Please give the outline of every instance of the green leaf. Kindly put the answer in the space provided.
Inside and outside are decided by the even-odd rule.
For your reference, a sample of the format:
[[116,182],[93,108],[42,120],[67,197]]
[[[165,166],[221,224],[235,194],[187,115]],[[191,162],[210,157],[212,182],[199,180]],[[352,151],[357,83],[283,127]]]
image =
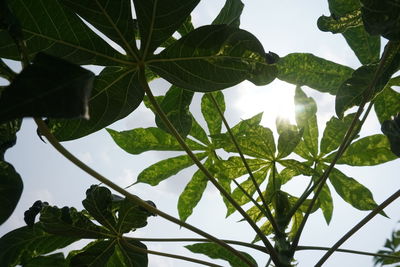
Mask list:
[[[153,186],[158,185],[162,181],[176,174],[180,171],[193,165],[194,163],[192,159],[187,155],[179,156],[162,160],[150,166],[145,169],[138,175],[137,182],[147,183]],[[194,155],[200,160],[205,158],[209,153],[199,153]]]
[[[272,225],[268,219],[263,225],[261,225],[260,229],[262,233],[266,236],[273,234],[274,230]],[[257,234],[251,243],[255,243],[261,240],[259,236]]]
[[65,207],[61,208],[61,209],[55,206],[44,206],[40,214],[40,221],[43,225],[43,228],[47,233],[54,234],[66,237],[83,238],[93,238],[91,239],[105,238],[109,237],[110,233],[108,230],[103,227],[99,226],[95,224],[87,217],[81,212],[79,212],[74,208]]
[[[234,179],[242,176],[248,173],[241,158],[236,156],[234,157],[230,157],[226,160],[220,160],[215,163],[212,167],[212,169],[216,176],[225,178]],[[252,171],[256,171],[270,163],[266,161],[261,159],[251,159],[247,158],[246,161]]]
[[148,62],[151,69],[157,74],[171,83],[182,88],[198,92],[209,92],[219,90],[236,85],[246,79],[258,85],[270,83],[275,77],[275,66],[267,63],[264,50],[261,44],[253,35],[246,31],[225,25],[208,25],[196,29],[183,37],[165,49],[158,55]]
[[67,246],[77,240],[75,237],[67,236],[59,236],[50,234],[44,231],[41,224],[36,224],[32,227],[27,226],[16,229],[6,234],[0,238],[0,261],[3,266],[14,266],[37,256],[49,253],[53,251]]
[[386,38],[393,41],[400,41],[400,9],[399,4],[397,0],[383,0],[379,1],[365,0],[361,0],[361,5],[362,17],[366,30],[372,35],[381,35]]
[[302,221],[304,216],[302,212],[298,212],[297,210],[291,220],[291,228],[288,234],[288,236],[289,240],[293,240],[300,227]]
[[240,23],[240,16],[241,16],[244,5],[240,0],[226,0],[224,5],[217,17],[214,20],[212,24],[224,24],[236,27],[239,27]]
[[2,92],[0,100],[0,121],[4,122],[9,120],[27,116],[36,117],[71,118],[78,117],[87,117],[88,110],[87,105],[88,98],[93,85],[94,75],[93,73],[79,66],[57,58],[39,52],[33,60],[31,65],[28,66],[19,74],[15,78],[7,88]]
[[373,198],[372,193],[365,187],[354,179],[345,175],[340,171],[335,168],[331,172],[329,178],[330,183],[331,182],[334,187],[336,191],[342,198],[344,200],[350,204],[354,207],[360,210],[371,210],[378,206],[377,205]]
[[297,175],[298,172],[298,175],[302,174],[306,176],[310,176],[314,174],[315,173],[314,171],[308,164],[300,162],[296,160],[292,159],[289,159],[285,160],[279,160],[278,162],[285,167],[294,170]]
[[327,154],[335,150],[339,147],[342,142],[344,137],[352,122],[355,114],[350,114],[346,116],[341,120],[336,118],[337,117],[332,117],[326,124],[320,146],[321,152],[323,154]]
[[[380,164],[396,159],[396,157],[390,150],[390,145],[388,140],[385,136],[380,134],[368,136],[354,142],[349,146],[345,152],[340,158],[337,163],[340,164],[345,164],[353,166],[371,166]],[[329,163],[336,154],[332,154],[326,158]]]
[[[370,36],[365,30],[364,26],[361,25],[357,27],[350,28],[342,34],[348,44],[362,64],[374,63],[378,61],[380,56],[380,38],[377,36]],[[359,0],[328,0],[329,4],[329,8],[333,17],[341,17],[346,15],[346,14],[360,10],[361,5]]]
[[322,92],[327,92],[333,95],[335,95],[339,87],[346,79],[350,77],[353,71],[351,68],[324,59],[307,53],[291,53],[282,58],[277,62],[278,74],[277,78],[284,81],[300,86],[305,85]]
[[398,113],[400,112],[400,94],[391,88],[393,86],[400,86],[400,76],[391,79],[380,94],[377,95],[374,102],[374,107],[375,111],[380,123],[382,123],[386,120],[389,120]]
[[[147,267],[148,265],[148,257],[147,253],[142,253],[134,249],[136,249],[147,250],[147,246],[141,242],[140,241],[123,239],[122,240],[117,248],[120,252],[120,254],[124,256],[124,258],[126,266],[130,266]],[[119,266],[118,264],[115,266]]]
[[78,253],[77,253],[70,258],[70,266],[97,266],[101,267],[104,266],[108,266],[108,262],[110,258],[113,254],[115,248],[116,240],[109,240],[105,241],[101,240],[97,240],[90,243],[86,246]]
[[314,161],[315,158],[311,153],[303,140],[302,139],[296,147],[294,151],[296,154],[309,161]]
[[17,173],[12,165],[4,161],[0,161],[0,221],[0,225],[4,223],[12,214],[14,210],[17,205],[23,190],[23,183],[21,178],[19,174]]
[[131,70],[119,67],[106,67],[95,79],[92,94],[89,100],[89,110],[90,120],[50,120],[49,126],[53,134],[60,140],[64,141],[79,138],[104,128],[112,123],[125,117],[135,110],[143,100],[144,92],[140,86],[136,70]]
[[315,157],[318,155],[318,127],[316,115],[317,110],[317,106],[313,98],[309,97],[304,93],[300,87],[296,87],[295,100],[296,120],[298,127],[303,130],[303,136],[304,143],[309,153]]
[[94,219],[107,228],[112,232],[117,233],[116,226],[117,222],[115,217],[112,211],[112,204],[113,198],[111,192],[108,188],[101,186],[96,185],[92,185],[86,192],[86,198],[82,202],[84,207]]
[[133,53],[137,56],[132,48],[133,46],[136,50],[135,35],[135,27],[131,12],[131,2],[128,0],[112,0],[114,1],[98,0],[94,1],[90,0],[61,0],[60,2],[76,13],[92,25],[101,32],[118,44],[132,57]]
[[0,160],[4,160],[4,155],[6,151],[6,150],[15,145],[17,139],[16,134],[19,130],[21,126],[22,121],[23,120],[19,119],[18,120],[14,120],[6,122],[7,123],[0,124]]
[[141,228],[147,226],[147,219],[151,214],[145,209],[141,207],[137,204],[131,200],[126,197],[120,204],[118,212],[118,223],[117,225],[118,233],[125,233],[136,230],[137,228]]
[[[243,267],[248,265],[243,262],[243,261],[231,252],[217,244],[213,243],[196,243],[198,244],[188,245],[184,247],[194,253],[204,254],[213,259],[221,259],[229,262],[229,264],[233,267]],[[248,254],[244,252],[239,252],[241,253],[251,262],[253,263],[252,267],[253,266],[257,267],[258,266],[255,260]]]
[[[194,93],[190,91],[185,90],[175,86],[172,86],[168,91],[162,100],[160,106],[169,119],[173,125],[183,138],[186,138],[190,131],[192,126],[192,116],[189,111],[189,106],[192,100]],[[156,117],[156,122],[157,126],[167,132],[170,132],[168,128],[164,124],[161,119],[157,114]]]
[[149,55],[173,34],[182,24],[199,2],[199,0],[165,0],[161,1],[157,0],[150,0],[146,1],[138,0],[133,0],[133,1],[137,16],[141,43],[140,49],[144,58]]
[[218,111],[217,107],[215,106],[213,102],[210,98],[211,94],[212,94],[216,101],[220,110],[224,113],[226,108],[225,106],[225,102],[223,93],[219,91],[216,92],[204,94],[201,101],[201,111],[207,124],[210,134],[212,135],[221,133],[222,124],[222,120],[221,116]]
[[[119,146],[127,152],[133,154],[138,154],[142,153],[146,151],[156,150],[163,151],[180,151],[183,149],[181,147],[174,137],[160,129],[152,127],[148,128],[138,128],[131,130],[118,132],[111,129],[106,129],[117,144]],[[185,140],[189,146],[193,150],[203,150],[207,148],[189,139]]]
[[278,144],[278,153],[277,158],[284,158],[286,157],[293,152],[296,147],[300,141],[302,137],[302,131],[298,131],[297,127],[295,125],[291,125],[288,120],[278,118],[276,121],[278,133],[279,133]]
[[[206,188],[208,180],[207,178],[201,170],[197,170],[189,182],[186,186],[184,190],[180,195],[178,201],[178,205],[177,203],[178,209],[179,217],[182,221],[186,221],[188,217],[192,214],[193,210],[197,205],[201,198]],[[207,169],[211,164],[211,160],[208,158],[204,165]]]
[[334,16],[326,17],[328,16],[322,16],[318,19],[317,23],[318,27],[321,31],[327,32],[338,33],[342,33],[346,31],[347,29],[359,26],[362,26],[361,11],[359,10],[355,10],[353,11],[348,13],[343,16],[338,17]]
[[[11,9],[15,16],[20,19],[22,29],[30,57],[32,57],[39,52],[44,51],[48,54],[65,59],[77,64],[113,65],[120,64],[132,65],[133,63],[123,55],[119,53],[98,36],[90,29],[85,24],[79,17],[70,11],[63,7],[59,1],[49,0],[14,0],[8,1]],[[0,30],[0,57],[16,60],[20,60],[20,55],[14,42],[5,30]]]
[[318,201],[323,214],[326,222],[329,226],[330,220],[331,222],[333,211],[333,201],[329,187],[325,184],[322,189],[318,197]]
[[387,137],[389,139],[391,151],[397,156],[399,157],[400,155],[400,117],[398,114],[394,119],[385,121],[382,124],[381,130]]
[[192,117],[192,124],[191,129],[189,135],[193,137],[201,142],[205,145],[209,145],[210,143],[207,133],[205,131],[195,119],[196,118]]
[[45,256],[39,256],[34,258],[30,260],[25,264],[23,264],[23,267],[55,267],[53,266],[62,267],[68,267],[68,264],[65,258],[63,253],[54,253],[56,254],[52,254]]

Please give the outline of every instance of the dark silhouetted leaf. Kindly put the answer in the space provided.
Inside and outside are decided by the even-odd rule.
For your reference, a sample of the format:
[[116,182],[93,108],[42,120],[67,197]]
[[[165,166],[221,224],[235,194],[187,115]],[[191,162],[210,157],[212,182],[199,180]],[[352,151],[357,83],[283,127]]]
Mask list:
[[11,215],[17,205],[23,190],[23,185],[22,180],[19,174],[17,173],[12,165],[4,161],[0,161],[0,221],[0,225],[4,223]]
[[40,224],[36,224],[32,227],[25,226],[14,230],[1,237],[0,242],[0,261],[3,266],[14,266],[35,257],[52,252],[57,249],[65,247],[74,242],[78,239],[70,236],[59,236],[50,234],[45,232]]
[[89,266],[97,266],[101,267],[104,266],[108,266],[109,258],[113,255],[115,247],[117,241],[113,239],[105,241],[101,240],[97,240],[90,243],[86,246],[79,252],[74,255],[70,258],[70,265],[78,267]]
[[277,63],[278,71],[278,79],[300,86],[305,85],[322,92],[326,92],[335,95],[339,87],[346,79],[350,77],[353,71],[351,68],[327,60],[310,54],[302,53],[293,53],[281,58]]
[[390,144],[391,151],[397,156],[400,157],[400,115],[395,116],[392,120],[387,120],[382,123],[382,127],[381,128],[382,132],[386,135],[389,140]]
[[190,90],[200,92],[209,92],[223,89],[237,84],[246,79],[251,81],[257,85],[266,84],[272,81],[276,75],[276,67],[267,63],[264,50],[260,42],[249,32],[225,25],[208,25],[196,29],[183,37],[165,49],[158,55],[148,62],[150,67],[156,74],[177,86]]
[[382,123],[386,120],[389,120],[398,113],[400,112],[400,94],[391,88],[393,86],[400,86],[400,76],[391,79],[385,87],[383,91],[375,98],[374,107],[375,111],[380,123]]
[[[192,251],[190,252],[203,254],[213,259],[221,259],[229,262],[229,264],[233,267],[243,267],[248,265],[244,263],[243,262],[243,261],[231,252],[217,244],[213,243],[196,243],[198,244],[188,245],[184,247]],[[255,260],[248,254],[244,252],[241,252],[249,261],[253,263],[253,266],[257,267],[258,266]]]
[[[159,105],[180,135],[184,138],[188,135],[191,129],[192,125],[192,116],[189,111],[189,106],[192,100],[194,93],[190,91],[185,90],[175,86],[172,86],[168,91]],[[156,117],[156,122],[157,126],[167,132],[170,132],[168,128],[164,124],[161,119],[157,114]]]
[[226,0],[224,5],[217,17],[214,20],[212,24],[224,24],[236,27],[239,27],[240,23],[240,16],[241,16],[244,5],[240,0]]
[[146,245],[139,241],[123,239],[121,243],[119,244],[118,248],[124,256],[125,261],[127,266],[135,266],[142,267],[148,266],[148,257],[146,253],[145,253],[140,252],[134,249],[138,248],[142,250],[147,250],[147,249]]
[[[176,174],[180,171],[184,169],[193,165],[194,163],[192,159],[187,155],[184,155],[176,157],[170,158],[158,162],[148,167],[141,172],[138,176],[137,182],[147,183],[153,186],[157,185],[162,181]],[[196,153],[196,157],[200,160],[204,159],[207,155],[207,153]]]
[[208,94],[212,94],[217,103],[219,108],[224,114],[225,110],[225,103],[224,96],[222,92],[218,91],[219,92],[208,93],[203,95],[201,102],[201,110],[208,127],[210,134],[212,135],[221,133],[222,124],[222,120],[221,116],[218,111],[217,108],[211,100]]
[[91,72],[76,65],[57,58],[40,53],[36,56],[31,64],[23,70],[1,94],[0,103],[0,121],[4,122],[12,119],[29,116],[38,117],[68,118],[81,117],[87,117],[88,110],[87,105],[88,100],[93,84],[94,74]]
[[147,225],[147,219],[151,214],[146,210],[131,200],[126,197],[120,204],[118,212],[118,221],[117,230],[119,234],[125,233],[136,230],[137,228],[141,228]]
[[362,25],[361,12],[360,10],[355,10],[351,12],[339,17],[332,17],[322,16],[318,19],[317,23],[318,27],[321,31],[336,33],[342,33],[346,31],[347,29],[355,27]]
[[28,226],[32,226],[34,225],[36,216],[39,214],[43,207],[48,205],[48,203],[47,202],[43,202],[39,200],[38,200],[34,202],[34,203],[29,209],[24,212],[24,220]]
[[21,265],[24,267],[55,267],[53,266],[62,267],[69,267],[68,263],[65,258],[63,253],[54,253],[56,254],[52,254],[45,256],[39,256],[34,258],[30,260],[25,264]]

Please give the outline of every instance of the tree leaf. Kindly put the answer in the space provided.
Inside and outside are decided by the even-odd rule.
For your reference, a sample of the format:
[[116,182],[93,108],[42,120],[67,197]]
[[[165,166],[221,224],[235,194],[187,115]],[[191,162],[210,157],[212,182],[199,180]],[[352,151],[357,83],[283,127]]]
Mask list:
[[23,183],[21,178],[19,174],[17,173],[12,165],[4,161],[0,161],[0,208],[0,225],[4,223],[12,214],[14,210],[17,205],[23,190]]
[[278,144],[278,153],[277,158],[284,158],[286,157],[293,152],[296,147],[300,141],[302,137],[303,132],[302,131],[298,131],[297,127],[295,125],[291,125],[288,120],[280,119],[278,118],[276,121],[278,133],[279,133]]
[[386,120],[389,120],[398,113],[400,112],[400,94],[391,88],[393,86],[400,86],[400,76],[391,79],[380,94],[377,95],[374,102],[374,107],[375,111],[380,123],[382,123]]
[[394,119],[385,121],[382,124],[381,130],[387,137],[389,139],[391,150],[396,156],[400,157],[400,117],[398,114]]
[[2,122],[26,116],[39,117],[70,118],[77,117],[87,117],[87,102],[93,85],[94,73],[61,59],[41,53],[38,53],[31,64],[24,69],[1,94],[0,103],[0,121]]
[[369,0],[361,0],[361,5],[362,17],[366,30],[372,35],[381,35],[386,38],[393,41],[400,41],[400,8],[397,0],[392,0],[373,1]]
[[94,82],[94,88],[89,101],[90,120],[49,120],[49,126],[53,134],[60,140],[64,141],[79,138],[104,128],[112,123],[125,117],[135,110],[143,100],[144,92],[140,86],[136,70],[131,70],[119,67],[107,67],[97,76]]
[[[380,54],[380,38],[377,36],[372,36],[367,33],[363,25],[357,26],[359,27],[350,28],[342,34],[346,41],[357,57],[362,64],[366,64],[375,63],[379,60]],[[360,9],[361,5],[359,0],[328,0],[329,6],[332,16],[336,17],[340,17],[344,16],[348,13],[355,12]]]
[[90,243],[81,250],[81,251],[70,257],[70,265],[73,266],[107,266],[110,258],[114,252],[116,242],[115,238],[111,240],[97,240]]
[[[266,236],[273,234],[274,230],[273,231],[273,227],[269,220],[267,220],[261,225],[260,229],[262,233]],[[255,243],[261,240],[259,236],[257,234],[251,243]]]
[[135,52],[136,47],[135,32],[135,27],[131,12],[131,2],[128,0],[112,0],[114,1],[98,0],[94,1],[88,0],[61,0],[61,3],[76,13],[112,40],[124,48],[124,49],[131,58],[134,53],[135,57],[139,56]]
[[347,29],[359,26],[362,26],[361,11],[359,10],[355,10],[339,17],[333,16],[326,17],[328,16],[320,16],[317,22],[318,28],[322,31],[327,32],[338,33],[342,33],[346,31]]
[[294,215],[291,220],[291,229],[288,234],[288,236],[289,240],[293,240],[297,233],[303,219],[303,217],[304,217],[302,212],[297,211]]
[[55,206],[45,206],[42,210],[40,216],[40,221],[43,225],[43,229],[48,233],[67,237],[82,238],[93,238],[91,239],[105,238],[109,237],[110,233],[108,230],[103,227],[96,225],[87,217],[81,212],[79,212],[74,208],[65,207],[61,208],[61,209]]
[[378,206],[377,205],[373,198],[372,193],[365,187],[354,179],[345,175],[340,171],[335,168],[331,172],[329,178],[330,183],[331,182],[334,187],[336,191],[343,199],[354,207],[360,210],[371,210]]
[[[138,128],[131,130],[118,132],[111,129],[106,129],[117,144],[119,146],[127,152],[133,154],[138,154],[142,153],[146,151],[156,150],[163,151],[180,151],[183,149],[181,147],[174,137],[160,129],[152,127],[148,128]],[[203,150],[207,148],[189,139],[185,140],[189,146],[193,150]]]
[[284,81],[300,86],[305,85],[322,92],[327,92],[333,95],[335,95],[341,83],[351,76],[353,70],[346,66],[341,65],[307,53],[291,53],[282,58],[277,62],[278,74],[277,78]]
[[[182,221],[186,221],[188,217],[192,214],[193,210],[197,205],[201,198],[207,186],[208,180],[207,178],[201,170],[197,170],[189,182],[186,186],[184,190],[180,195],[178,201],[178,205],[177,203],[178,209],[179,217]],[[204,165],[207,169],[211,164],[211,160],[208,158]]]
[[339,147],[342,142],[344,137],[352,122],[355,114],[354,113],[346,116],[341,120],[335,117],[331,117],[331,118],[326,124],[320,146],[321,152],[323,154],[327,154],[335,150]]
[[[160,106],[171,122],[179,133],[184,139],[188,135],[192,126],[192,116],[189,111],[189,106],[192,100],[194,93],[190,91],[185,90],[175,86],[172,86],[168,91],[162,100]],[[167,132],[170,130],[165,126],[160,117],[156,114],[156,122],[157,126]]]
[[[243,261],[231,252],[217,244],[213,243],[195,243],[197,244],[188,245],[184,247],[194,253],[204,254],[213,259],[221,259],[229,262],[229,264],[233,267],[243,267],[248,265],[243,262]],[[244,252],[241,252],[249,261],[253,263],[252,267],[253,266],[257,267],[258,266],[255,260],[248,254]]]
[[318,201],[323,214],[326,222],[329,225],[330,222],[332,217],[334,205],[333,207],[333,201],[329,187],[325,184],[322,189],[318,197]]
[[235,27],[239,27],[240,23],[240,16],[241,16],[244,5],[240,0],[226,0],[224,5],[217,17],[214,20],[212,24],[224,24]]
[[[132,65],[132,62],[123,55],[119,53],[87,27],[79,17],[62,6],[59,1],[47,0],[14,0],[8,1],[11,9],[15,16],[20,19],[22,29],[30,57],[41,51],[46,51],[47,54],[63,58],[77,64],[115,65],[120,64]],[[6,31],[0,29],[0,57],[16,60],[20,60],[20,56],[17,47]]]
[[279,160],[278,162],[282,165],[295,171],[296,175],[298,172],[298,176],[300,174],[307,176],[311,176],[316,173],[314,171],[309,165],[308,165],[305,163],[303,163],[293,159],[288,159],[284,160]]
[[150,0],[146,1],[138,0],[133,0],[133,1],[137,16],[141,43],[140,49],[144,58],[149,55],[174,33],[182,24],[199,2],[199,0],[165,0],[161,1],[157,0]]
[[[396,159],[396,157],[390,150],[390,145],[388,140],[385,136],[380,134],[375,135],[367,136],[352,143],[347,149],[337,162],[339,164],[345,164],[353,166],[371,166],[376,165],[390,161]],[[329,163],[332,160],[336,153],[330,155],[326,158]]]
[[295,100],[296,120],[298,127],[303,130],[303,136],[304,143],[308,150],[310,154],[316,157],[318,154],[318,126],[316,116],[317,106],[313,98],[309,97],[304,93],[300,87],[296,87]]
[[195,119],[196,118],[192,117],[192,126],[189,135],[193,137],[201,142],[205,145],[209,145],[211,144],[208,137],[207,133],[205,131]]
[[[242,160],[240,157],[234,156],[235,157],[230,157],[226,160],[220,160],[215,163],[211,168],[214,173],[219,177],[222,177],[230,179],[234,179],[242,176],[248,174],[247,169],[246,169]],[[256,171],[265,166],[269,164],[269,162],[261,159],[253,159],[247,158],[246,161],[252,171]]]
[[222,123],[222,118],[214,104],[213,101],[210,100],[209,96],[211,93],[214,97],[218,105],[220,110],[224,113],[226,108],[225,106],[225,102],[223,93],[219,91],[216,92],[204,94],[201,101],[201,111],[206,122],[210,133],[212,135],[221,133]]
[[267,63],[264,50],[261,44],[253,35],[246,31],[225,25],[208,25],[196,29],[183,37],[162,51],[159,55],[148,61],[149,67],[157,74],[171,83],[182,88],[198,92],[209,92],[223,89],[237,84],[246,79],[258,85],[270,83],[275,77],[275,66]]
[[138,228],[146,227],[147,223],[147,219],[151,214],[146,210],[131,200],[126,197],[120,204],[118,212],[118,221],[117,230],[120,234],[129,232],[134,231]]
[[148,266],[148,255],[144,253],[141,253],[132,249],[132,247],[134,247],[147,250],[147,249],[146,245],[141,242],[136,240],[132,240],[122,239],[118,247],[120,249],[121,253],[124,257],[127,266],[137,266],[139,267],[144,266],[142,267]]
[[56,253],[45,256],[39,256],[34,258],[30,260],[25,264],[21,265],[24,267],[52,267],[56,266],[61,267],[68,267],[68,263],[64,257],[64,253]]
[[37,256],[49,253],[57,249],[63,248],[76,241],[77,241],[77,238],[69,236],[59,236],[50,234],[44,231],[41,224],[36,224],[32,227],[27,226],[15,229],[1,237],[0,242],[0,262],[5,266],[14,266]]
[[112,232],[117,233],[116,224],[117,224],[116,219],[112,211],[112,204],[113,198],[111,192],[108,188],[101,186],[96,185],[92,185],[86,192],[86,198],[82,202],[84,207],[94,219],[107,228]]
[[[176,174],[180,171],[193,165],[194,163],[192,159],[187,155],[179,156],[162,160],[150,166],[145,169],[138,175],[137,182],[147,183],[153,186],[158,185],[162,181]],[[200,160],[204,159],[209,153],[196,153],[196,157]]]

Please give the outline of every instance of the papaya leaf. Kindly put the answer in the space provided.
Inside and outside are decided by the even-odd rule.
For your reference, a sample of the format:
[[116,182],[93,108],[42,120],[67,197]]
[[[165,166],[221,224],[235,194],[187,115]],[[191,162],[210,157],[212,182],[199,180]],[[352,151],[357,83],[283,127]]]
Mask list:
[[382,131],[387,137],[389,139],[391,151],[397,156],[400,157],[400,116],[398,115],[392,120],[383,121],[381,129]]
[[[262,233],[266,236],[273,234],[274,229],[273,229],[272,225],[269,220],[267,220],[261,225],[260,229]],[[251,243],[255,243],[261,240],[259,236],[257,234],[254,239],[253,239]]]
[[[197,244],[188,245],[184,247],[186,248],[192,252],[195,253],[203,254],[213,259],[219,259],[227,261],[233,267],[241,267],[248,266],[242,260],[232,253],[225,248],[224,248],[217,244],[213,243],[195,243]],[[244,252],[241,252],[249,261],[253,263],[252,267],[253,266],[257,267],[258,266],[255,260],[248,254]]]
[[337,17],[336,16],[332,17],[322,16],[318,19],[317,23],[318,27],[321,31],[327,32],[338,33],[342,33],[346,31],[347,29],[359,26],[362,26],[361,11],[359,10],[355,10],[353,11],[348,13],[343,16]]
[[394,86],[400,86],[400,76],[391,79],[380,94],[379,93],[375,99],[374,106],[375,111],[380,123],[382,123],[386,120],[389,120],[400,112],[400,94],[391,88]]
[[60,140],[64,141],[79,138],[104,128],[114,122],[123,118],[136,109],[143,100],[144,92],[139,85],[138,74],[136,70],[118,67],[107,67],[94,79],[94,87],[89,102],[89,120],[49,120],[49,126],[53,134]]
[[[176,174],[180,171],[184,169],[193,165],[194,163],[192,159],[187,155],[179,156],[162,160],[148,167],[141,172],[138,176],[137,182],[145,183],[149,184],[153,186],[158,185],[162,181]],[[200,160],[204,159],[207,155],[207,153],[196,153],[196,157]]]
[[62,118],[87,117],[88,110],[87,103],[93,85],[94,75],[93,73],[79,66],[58,58],[41,53],[39,53],[33,60],[31,65],[28,66],[19,74],[15,78],[7,88],[2,92],[0,100],[0,122],[5,122],[9,120],[27,116],[34,117],[45,117]]
[[294,215],[291,220],[291,228],[288,234],[289,241],[294,239],[304,217],[302,212],[296,211]]
[[38,256],[49,253],[57,249],[63,248],[78,240],[79,239],[72,236],[64,236],[54,235],[46,232],[41,224],[37,223],[31,227],[26,226],[24,227],[18,228],[6,234],[0,238],[0,262],[5,266],[15,266]]
[[[194,93],[177,87],[173,85],[168,91],[162,100],[160,104],[161,109],[162,109],[176,129],[180,135],[184,138],[189,134],[192,124],[192,116],[189,111],[189,106],[192,100]],[[156,122],[157,126],[167,132],[169,132],[169,128],[165,126],[160,117],[156,114]]]
[[400,41],[400,8],[397,0],[387,0],[377,1],[365,0],[361,0],[361,5],[362,17],[366,30],[372,35],[381,35],[386,38],[393,41]]
[[[139,154],[144,152],[153,150],[164,151],[182,151],[181,147],[174,137],[160,129],[153,127],[148,128],[138,128],[131,130],[118,132],[111,129],[106,129],[117,144],[119,146],[127,152],[131,154]],[[204,150],[206,147],[195,142],[189,139],[185,140],[189,146],[193,150]]]
[[[376,165],[390,161],[396,159],[396,157],[390,150],[390,145],[388,140],[385,136],[380,134],[376,134],[362,138],[352,143],[347,149],[337,162],[339,164],[345,164],[353,166],[371,166]],[[335,155],[334,153],[325,158],[329,163]]]
[[223,112],[225,111],[225,102],[223,93],[219,91],[216,92],[204,94],[201,101],[201,109],[203,116],[206,121],[210,134],[212,135],[221,133],[222,123],[222,118],[214,104],[209,98],[209,94],[213,95],[218,105],[220,110]]
[[280,58],[276,65],[278,69],[278,79],[300,86],[306,85],[321,92],[327,92],[333,95],[335,95],[339,87],[346,79],[350,77],[353,71],[351,68],[324,59],[307,53],[292,53]]
[[[182,221],[186,221],[189,216],[193,213],[193,209],[196,207],[202,196],[206,188],[208,180],[202,171],[197,170],[179,197],[177,207],[178,205],[178,210],[179,216]],[[207,159],[204,166],[208,168],[211,164],[211,159]]]
[[275,66],[267,63],[264,50],[260,42],[251,34],[243,30],[225,25],[209,25],[197,28],[168,47],[152,59],[148,61],[149,67],[157,74],[171,83],[184,89],[200,92],[209,92],[223,89],[237,84],[247,79],[258,85],[270,83],[275,77]]
[[86,192],[86,198],[82,202],[84,207],[94,219],[110,230],[112,232],[117,233],[116,226],[117,222],[115,216],[112,211],[112,205],[113,197],[110,190],[105,187],[96,185],[92,185]]
[[[115,50],[86,26],[84,22],[75,14],[61,5],[60,1],[46,0],[14,0],[8,1],[11,10],[17,18],[23,18],[21,21],[22,32],[31,58],[37,53],[45,50],[47,54],[65,59],[77,64],[115,65],[120,64],[132,65],[129,59]],[[5,30],[0,30],[0,57],[16,60],[20,60],[20,55],[14,42]]]
[[258,222],[260,220],[264,217],[265,217],[264,213],[262,213],[260,209],[256,206],[254,206],[252,207],[245,212],[249,215],[249,216],[254,222]]
[[373,198],[372,194],[369,189],[368,189],[354,179],[345,175],[340,171],[335,168],[330,172],[329,180],[334,187],[336,191],[342,198],[344,200],[354,207],[360,210],[371,210],[378,206],[377,205]]
[[230,26],[239,27],[240,23],[240,16],[241,16],[244,5],[240,0],[226,0],[224,5],[217,17],[214,20],[212,24],[225,24]]

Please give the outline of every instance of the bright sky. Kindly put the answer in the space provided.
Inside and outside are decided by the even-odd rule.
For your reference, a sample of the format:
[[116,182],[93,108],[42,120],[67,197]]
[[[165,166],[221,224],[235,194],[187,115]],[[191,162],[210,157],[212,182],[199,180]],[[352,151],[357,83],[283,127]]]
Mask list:
[[[268,1],[244,1],[246,6],[242,18],[241,28],[249,31],[259,38],[267,51],[272,51],[281,56],[294,52],[308,52],[351,67],[359,67],[359,62],[341,36],[320,32],[315,24],[320,14],[329,15],[326,1],[311,0],[307,1]],[[80,208],[87,188],[96,181],[75,167],[60,155],[48,144],[41,143],[36,134],[36,128],[32,120],[24,120],[23,128],[18,135],[17,145],[6,154],[6,159],[14,165],[23,178],[25,188],[20,202],[15,213],[0,229],[0,235],[23,225],[23,212],[39,199],[60,206],[74,206]],[[177,153],[161,153],[151,152],[138,156],[129,155],[117,147],[105,131],[101,131],[87,137],[65,144],[68,149],[89,165],[121,186],[126,186],[136,181],[136,177],[144,167]],[[262,111],[264,112],[263,125],[273,128],[276,116],[286,117],[294,121],[293,104],[294,86],[280,81],[276,81],[264,87],[256,87],[247,82],[224,91],[227,104],[227,116],[231,125]],[[225,208],[217,191],[209,185],[201,202],[188,222],[224,239],[236,239],[250,242],[255,235],[244,222],[237,223],[240,218],[236,213],[225,220]],[[319,210],[312,216],[300,242],[303,245],[330,246],[367,214],[354,209],[334,195],[335,207],[332,222],[328,228]],[[400,187],[398,160],[378,167],[358,168],[353,169],[340,167],[348,175],[355,178],[372,190],[378,204]],[[391,218],[377,217],[349,241],[345,243],[344,248],[374,252],[380,249],[400,218],[398,206],[400,202],[396,201],[385,211]],[[145,199],[152,199],[160,209],[177,217],[176,203],[179,196],[195,169],[188,169],[155,187],[139,184],[131,188],[131,192]],[[151,217],[147,227],[136,232],[133,236],[152,237],[190,237],[195,235],[158,217]],[[109,128],[120,130],[153,126],[154,117],[142,104],[139,109],[125,119],[114,124]],[[223,5],[223,0],[203,0],[193,15],[194,25],[198,26],[210,23]],[[310,89],[305,88],[307,94],[317,98],[320,130],[334,113],[334,98]],[[372,258],[338,253],[332,256],[325,266],[329,267],[344,266],[372,266]],[[166,258],[150,256],[150,267],[189,267],[198,265]],[[146,243],[150,249],[179,254],[187,254],[187,250],[179,244],[167,243]],[[316,263],[322,252],[302,252],[295,255],[300,267],[309,267]],[[372,115],[366,125],[365,133],[380,133],[376,118]],[[151,84],[156,93],[164,93],[168,85],[161,82],[156,82]],[[296,178],[287,190],[293,190],[304,185],[302,181]],[[265,264],[267,257],[262,254],[246,250],[256,257],[259,262]],[[194,99],[193,114],[198,115],[200,94]]]

